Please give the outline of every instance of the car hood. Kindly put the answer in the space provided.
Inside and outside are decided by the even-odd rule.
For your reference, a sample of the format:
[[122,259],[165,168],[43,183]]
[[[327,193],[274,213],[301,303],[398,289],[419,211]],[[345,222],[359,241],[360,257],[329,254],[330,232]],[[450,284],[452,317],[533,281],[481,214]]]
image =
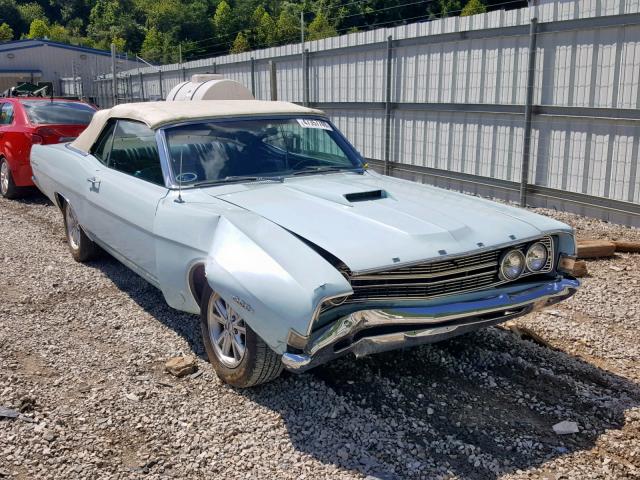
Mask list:
[[567,225],[527,211],[438,188],[367,172],[365,174],[345,173],[289,178],[282,183],[272,182],[241,184],[208,189],[210,195],[262,216],[327,251],[341,260],[354,272],[390,267],[446,255],[456,255],[482,248],[490,248],[538,236],[545,232],[571,229]]

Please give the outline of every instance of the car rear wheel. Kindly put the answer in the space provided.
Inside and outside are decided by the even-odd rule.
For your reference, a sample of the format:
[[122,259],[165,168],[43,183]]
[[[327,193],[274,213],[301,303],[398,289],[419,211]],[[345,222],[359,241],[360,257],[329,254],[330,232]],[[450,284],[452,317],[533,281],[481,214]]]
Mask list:
[[8,162],[5,158],[0,158],[0,194],[4,197],[10,199],[14,199],[19,197],[22,192],[22,190],[14,184],[13,177],[12,177]]
[[97,245],[87,237],[79,223],[75,211],[69,202],[65,202],[63,209],[65,231],[68,244],[71,253],[74,259],[79,262],[86,262],[96,257],[99,250]]
[[258,336],[244,320],[240,312],[231,304],[227,302],[206,284],[201,300],[201,325],[204,343],[208,357],[219,378],[224,382],[237,387],[244,388],[268,382],[278,377],[282,371],[283,367],[280,357]]

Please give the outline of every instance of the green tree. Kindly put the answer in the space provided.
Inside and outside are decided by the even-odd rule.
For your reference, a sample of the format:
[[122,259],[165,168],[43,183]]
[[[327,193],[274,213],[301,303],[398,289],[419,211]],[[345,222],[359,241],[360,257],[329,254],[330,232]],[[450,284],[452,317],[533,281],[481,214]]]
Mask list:
[[462,10],[459,16],[468,16],[477,14],[486,13],[486,7],[481,0],[469,0]]
[[439,0],[438,2],[429,7],[429,14],[431,19],[436,18],[447,17],[454,13],[460,12],[461,6],[460,0]]
[[54,41],[68,43],[70,42],[70,36],[68,31],[64,26],[57,24],[53,24],[49,29],[48,38]]
[[95,0],[39,0],[38,3],[42,4],[50,20],[59,20],[68,28],[67,22],[74,18],[80,18],[85,20],[89,17],[91,10],[95,3]]
[[105,49],[109,49],[112,42],[116,39],[123,39],[125,42],[125,49],[134,52],[138,52],[144,36],[142,27],[136,19],[136,10],[132,0],[96,0],[89,17],[90,21],[87,32],[96,47]]
[[49,26],[45,20],[40,19],[36,19],[31,22],[29,29],[29,32],[27,36],[28,38],[33,39],[39,38],[40,39],[44,38],[48,38],[49,34]]
[[2,23],[1,25],[0,23],[0,42],[12,41],[14,33],[12,28],[6,23]]
[[299,20],[295,14],[290,10],[282,10],[279,15],[276,23],[277,41],[281,44],[290,43],[298,41],[298,37],[300,36],[300,27]]
[[258,5],[253,12],[251,16],[251,27],[255,29],[257,29],[260,24],[261,21],[264,14],[267,13],[265,9],[262,5]]
[[232,10],[229,4],[224,0],[222,0],[217,7],[213,19],[213,24],[217,37],[221,42],[226,43],[230,42],[234,23]]
[[47,21],[47,17],[42,6],[39,4],[34,2],[30,2],[25,4],[19,5],[17,7],[21,17],[26,24],[30,25],[34,20],[38,19]]
[[308,36],[309,40],[316,40],[333,36],[337,35],[337,32],[335,28],[329,21],[325,15],[321,12],[318,12],[315,17],[313,21],[309,24],[308,29]]
[[124,52],[126,49],[126,40],[120,37],[116,37],[118,36],[112,38],[111,43],[113,43],[117,52]]
[[265,48],[274,45],[276,40],[276,23],[268,12],[265,12],[260,20],[260,21],[256,30],[256,42],[257,40],[256,48]]
[[202,37],[210,35],[210,27],[208,21],[208,6],[206,2],[201,0],[185,0],[181,1],[169,0],[160,0],[152,2],[145,0],[136,0],[137,7],[143,14],[146,18],[146,24],[148,29],[154,27],[165,33],[178,33],[181,39]]
[[16,5],[15,0],[0,0],[0,24],[5,23],[9,25],[17,36],[27,31],[29,24],[25,24]]
[[141,47],[141,51],[142,57],[148,61],[155,62],[161,62],[164,56],[165,50],[165,40],[163,34],[155,28],[150,28],[147,32]]
[[236,37],[230,50],[230,53],[234,54],[249,51],[251,47],[247,38],[243,33],[244,32],[239,32]]
[[66,23],[66,27],[69,32],[71,36],[79,37],[82,36],[84,29],[84,23],[81,19],[76,17],[71,19]]

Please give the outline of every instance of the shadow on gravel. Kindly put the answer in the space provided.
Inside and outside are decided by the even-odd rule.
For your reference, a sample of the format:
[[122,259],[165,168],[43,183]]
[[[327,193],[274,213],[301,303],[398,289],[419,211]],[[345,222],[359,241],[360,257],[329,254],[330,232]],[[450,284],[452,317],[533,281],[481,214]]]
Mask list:
[[18,203],[28,205],[52,205],[52,203],[47,197],[34,187],[35,188],[30,188],[24,191],[23,195],[19,198],[11,201]]
[[[552,459],[594,447],[599,436],[607,430],[621,428],[624,423],[624,411],[640,405],[640,386],[570,355],[525,341],[499,329],[492,328],[440,343],[409,350],[385,353],[358,360],[348,357],[299,376],[284,373],[281,379],[264,386],[238,392],[255,402],[278,413],[283,420],[294,448],[323,462],[382,479],[447,477],[453,475],[467,479],[494,479],[511,472],[535,468]],[[185,338],[194,354],[206,358],[202,342],[198,317],[173,310],[167,306],[161,293],[111,257],[106,256],[90,265],[100,270],[149,314]],[[558,436],[551,427],[564,420],[578,422],[579,434]]]
[[108,254],[104,252],[100,258],[86,264],[100,270],[114,283],[117,288],[125,292],[144,310],[158,321],[175,331],[187,341],[190,348],[194,354],[204,359],[207,358],[201,335],[199,317],[170,308],[167,304],[161,292]]
[[[380,478],[432,478],[439,475],[475,479],[491,479],[510,472],[534,468],[553,458],[594,447],[599,436],[608,429],[619,429],[624,425],[624,411],[640,404],[640,386],[563,352],[551,350],[517,338],[501,330],[492,328],[435,345],[377,355],[356,361],[350,358],[337,361],[300,377],[293,376],[257,390],[247,391],[245,395],[282,415],[294,447],[328,464],[334,464]],[[581,433],[559,436],[552,430],[553,425],[563,420],[576,421]]]

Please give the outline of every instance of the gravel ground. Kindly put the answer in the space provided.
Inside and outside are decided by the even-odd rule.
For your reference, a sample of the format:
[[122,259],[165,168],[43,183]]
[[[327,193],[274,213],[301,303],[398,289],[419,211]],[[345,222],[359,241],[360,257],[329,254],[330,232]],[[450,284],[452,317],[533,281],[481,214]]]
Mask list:
[[[471,479],[576,478],[640,478],[640,272],[640,255],[620,254],[615,259],[589,262],[590,275],[578,295],[552,309],[517,320],[545,338],[551,346],[542,346],[497,327],[431,346],[374,356],[360,360],[343,359],[300,376],[286,374],[271,384],[243,392],[221,384],[205,359],[197,317],[168,309],[160,293],[108,256],[88,265],[75,264],[67,250],[59,211],[39,195],[19,202],[0,201],[0,405],[23,411],[19,418],[0,420],[0,478],[30,479],[177,478],[350,478],[467,478]],[[541,211],[572,224],[585,237],[640,240],[640,231],[570,215]],[[178,379],[163,372],[165,360],[179,354],[195,354],[202,376]],[[578,423],[580,433],[558,436],[551,427],[564,419]]]

